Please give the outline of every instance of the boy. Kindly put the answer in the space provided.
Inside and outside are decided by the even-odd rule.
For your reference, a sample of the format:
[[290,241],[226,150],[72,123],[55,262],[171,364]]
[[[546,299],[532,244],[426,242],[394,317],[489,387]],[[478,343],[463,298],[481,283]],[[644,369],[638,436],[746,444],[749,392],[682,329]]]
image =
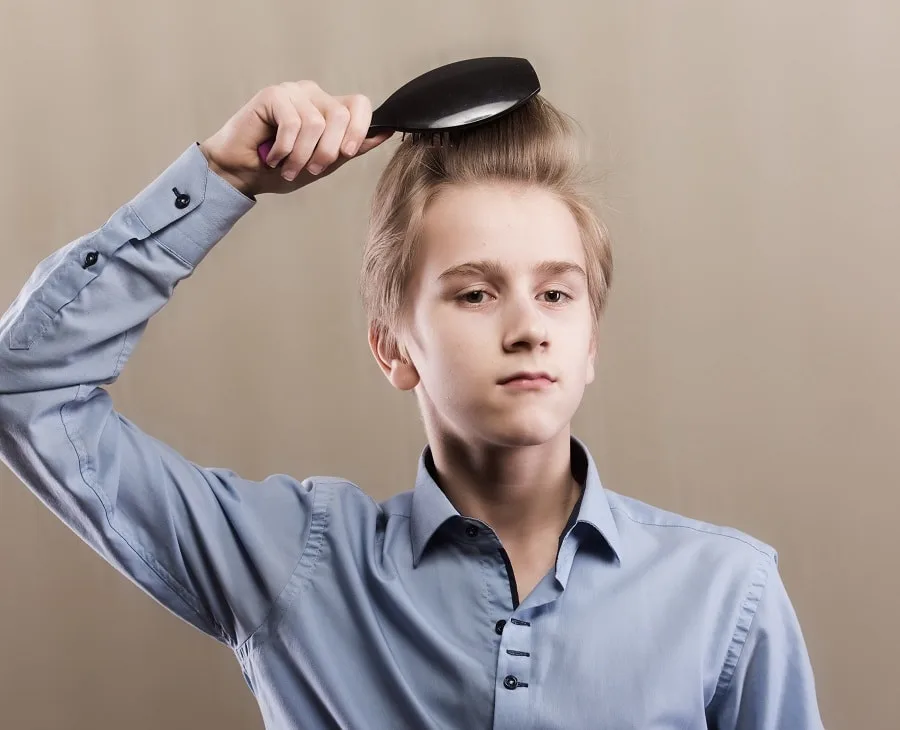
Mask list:
[[[311,82],[284,83],[260,91],[213,136],[188,150],[100,229],[71,243],[41,263],[0,323],[0,450],[6,463],[39,498],[103,557],[171,611],[233,649],[269,728],[688,728],[821,728],[812,674],[800,628],[777,570],[775,550],[743,533],[674,515],[603,489],[587,446],[571,435],[570,422],[594,373],[598,323],[612,270],[606,233],[578,190],[571,133],[562,116],[541,98],[443,148],[404,140],[387,166],[377,187],[362,276],[371,350],[393,386],[416,394],[428,438],[414,488],[379,504],[339,478],[271,476],[256,485],[227,470],[198,467],[115,412],[103,385],[115,380],[150,318],[262,193],[290,193],[381,144],[389,134],[365,140],[372,106],[364,96],[333,97]],[[275,129],[275,144],[264,166],[256,149]]]

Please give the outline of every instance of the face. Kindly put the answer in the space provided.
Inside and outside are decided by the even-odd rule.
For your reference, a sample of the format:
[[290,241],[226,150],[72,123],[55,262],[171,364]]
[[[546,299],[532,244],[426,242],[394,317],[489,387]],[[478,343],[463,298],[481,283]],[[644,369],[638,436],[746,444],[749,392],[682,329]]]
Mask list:
[[[410,286],[409,330],[400,337],[409,355],[410,363],[378,358],[392,383],[401,390],[415,389],[430,438],[442,433],[466,441],[501,446],[524,446],[544,443],[567,428],[581,401],[585,386],[594,379],[594,345],[583,248],[576,222],[565,205],[545,190],[493,184],[448,188],[427,208],[414,278]],[[519,371],[548,373],[553,381],[539,388],[499,384]]]

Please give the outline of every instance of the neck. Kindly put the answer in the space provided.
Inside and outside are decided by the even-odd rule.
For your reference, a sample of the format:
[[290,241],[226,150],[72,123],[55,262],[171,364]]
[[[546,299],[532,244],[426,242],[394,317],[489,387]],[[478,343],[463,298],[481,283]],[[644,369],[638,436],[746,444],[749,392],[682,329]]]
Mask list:
[[524,546],[537,542],[557,540],[578,498],[581,488],[571,472],[570,431],[568,427],[550,441],[539,445],[512,447],[466,443],[445,434],[429,440],[431,450],[441,489],[460,514],[479,519],[491,526],[503,543]]

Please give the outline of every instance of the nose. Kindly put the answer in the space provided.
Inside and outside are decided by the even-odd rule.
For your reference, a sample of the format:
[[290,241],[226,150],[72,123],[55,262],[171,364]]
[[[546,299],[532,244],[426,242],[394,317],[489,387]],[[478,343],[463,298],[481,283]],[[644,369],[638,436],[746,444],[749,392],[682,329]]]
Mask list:
[[504,349],[509,350],[525,347],[530,349],[548,344],[549,335],[546,316],[540,309],[540,304],[529,295],[507,298],[507,306],[504,315]]

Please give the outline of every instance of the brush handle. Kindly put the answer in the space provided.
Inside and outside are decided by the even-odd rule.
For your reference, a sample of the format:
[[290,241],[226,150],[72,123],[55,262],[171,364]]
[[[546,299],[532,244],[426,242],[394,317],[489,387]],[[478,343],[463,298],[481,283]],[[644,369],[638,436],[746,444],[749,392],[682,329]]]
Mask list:
[[274,143],[275,139],[272,138],[265,141],[258,146],[258,152],[260,160],[263,164],[267,164],[265,163]]
[[[276,139],[274,137],[265,141],[258,146],[258,153],[261,162],[265,164],[268,156]],[[365,138],[371,138],[384,131],[389,131],[384,127],[372,124],[369,128]]]

